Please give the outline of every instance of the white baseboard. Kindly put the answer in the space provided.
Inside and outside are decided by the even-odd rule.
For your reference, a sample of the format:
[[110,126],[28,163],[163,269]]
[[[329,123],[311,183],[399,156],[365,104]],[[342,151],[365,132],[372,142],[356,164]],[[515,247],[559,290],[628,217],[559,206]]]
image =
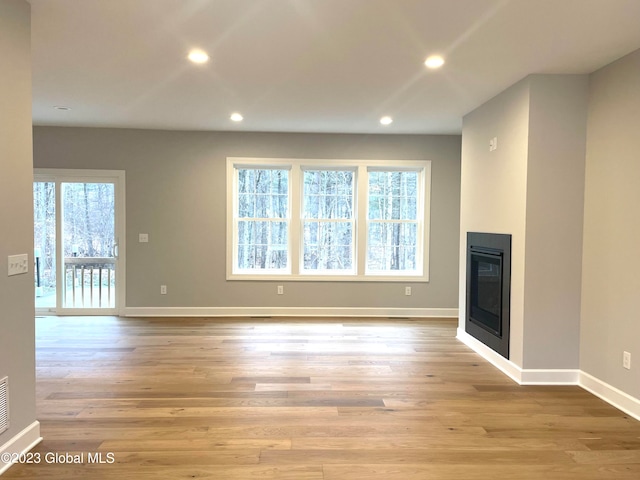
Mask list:
[[621,411],[640,421],[640,400],[579,369],[523,369],[500,355],[467,333],[459,327],[457,333],[457,338],[520,385],[577,385],[595,395]]
[[35,421],[12,438],[10,440],[0,447],[0,476],[13,465],[13,463],[3,461],[2,458],[4,453],[15,453],[19,454],[28,452],[42,440],[40,433],[40,425],[38,421]]
[[521,385],[578,385],[580,372],[578,369],[524,369],[499,354],[475,338],[459,327],[457,331],[457,338],[485,359],[491,363],[516,382]]
[[163,307],[125,307],[123,316],[130,317],[247,317],[255,316],[298,317],[395,317],[428,318],[436,317],[441,318],[458,318],[458,308],[368,308],[353,307],[349,308],[319,307]]
[[520,367],[502,356],[475,338],[458,326],[456,338],[469,347],[504,373],[517,383],[521,384],[522,370]]
[[579,383],[580,369],[522,369],[520,385],[578,385]]
[[585,372],[581,371],[580,374],[579,385],[586,390],[627,414],[640,421],[640,400],[616,388]]

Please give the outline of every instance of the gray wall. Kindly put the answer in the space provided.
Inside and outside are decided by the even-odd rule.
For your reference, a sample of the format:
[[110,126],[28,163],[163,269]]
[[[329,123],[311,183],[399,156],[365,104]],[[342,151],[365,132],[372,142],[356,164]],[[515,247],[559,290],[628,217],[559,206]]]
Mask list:
[[[464,329],[466,262],[466,231],[512,234],[510,361],[525,369],[577,369],[579,361],[579,334],[585,137],[586,133],[587,77],[575,75],[531,75],[467,115],[463,121],[460,273],[460,327]],[[498,149],[489,153],[489,138],[498,137]]]
[[577,369],[579,365],[580,299],[581,291],[586,121],[588,98],[588,75],[532,75],[530,79],[530,105],[527,178],[526,250],[525,257],[524,350],[523,367],[541,369]]
[[[522,365],[523,347],[524,268],[527,162],[529,114],[529,81],[525,80],[518,83],[463,118],[461,223],[460,228],[460,279],[459,298],[460,326],[463,330],[466,305],[466,233],[470,231],[512,234],[511,317],[510,358],[515,364]],[[488,150],[489,138],[498,137],[498,149],[492,152]]]
[[[637,211],[640,200],[640,49],[593,74],[590,79],[590,94],[586,164],[585,210],[580,364],[583,371],[635,397],[640,399],[640,320],[638,305],[640,294],[640,255],[638,249],[640,242],[640,216]],[[632,352],[632,370],[622,369],[622,351]]]
[[0,72],[0,226],[0,329],[0,377],[9,376],[10,429],[0,435],[0,445],[4,444],[35,421],[34,284],[33,269],[27,274],[7,277],[7,256],[27,253],[33,261],[33,214],[31,106],[30,6],[27,2],[12,0],[0,0],[0,64],[4,66]]
[[[34,166],[44,168],[72,168],[117,169],[126,171],[127,273],[127,307],[316,307],[457,308],[460,183],[460,136],[288,134],[158,131],[146,130],[34,127]],[[432,161],[430,282],[426,283],[310,282],[276,282],[285,286],[285,295],[276,296],[275,282],[226,281],[226,157],[261,157],[377,159],[424,159]],[[138,244],[138,233],[150,233],[150,244]],[[159,294],[159,284],[167,284],[169,292],[165,297]],[[412,285],[413,296],[404,296],[404,285]]]

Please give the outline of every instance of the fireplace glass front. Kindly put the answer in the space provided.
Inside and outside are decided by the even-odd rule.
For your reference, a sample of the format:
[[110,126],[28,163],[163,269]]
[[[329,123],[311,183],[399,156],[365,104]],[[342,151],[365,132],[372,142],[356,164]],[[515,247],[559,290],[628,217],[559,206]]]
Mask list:
[[510,304],[511,248],[511,235],[475,232],[467,232],[467,262],[466,297],[467,301],[465,331],[506,358],[509,358]]
[[471,273],[470,296],[471,320],[498,336],[502,335],[501,320],[502,288],[502,252],[498,250],[471,250]]

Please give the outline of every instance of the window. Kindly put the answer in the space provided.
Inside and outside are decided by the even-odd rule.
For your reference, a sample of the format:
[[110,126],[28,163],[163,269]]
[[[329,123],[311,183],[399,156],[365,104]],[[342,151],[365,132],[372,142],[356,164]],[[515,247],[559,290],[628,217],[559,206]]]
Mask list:
[[237,213],[235,220],[236,267],[238,272],[288,272],[289,260],[288,238],[289,234],[289,206],[288,169],[263,169],[240,167],[237,171]]
[[418,212],[419,192],[419,171],[402,171],[374,170],[369,172],[368,191],[368,224],[367,271],[380,273],[405,272],[416,272],[418,268],[419,253],[420,225]]
[[344,170],[304,170],[303,175],[303,200],[302,215],[303,239],[302,243],[303,253],[302,271],[306,273],[311,272],[342,272],[355,273],[354,250],[355,219],[353,207],[354,179],[354,171]]
[[347,280],[364,281],[397,280],[428,281],[428,254],[430,161],[372,161],[229,158],[227,166],[228,184],[228,202],[227,269],[229,279]]

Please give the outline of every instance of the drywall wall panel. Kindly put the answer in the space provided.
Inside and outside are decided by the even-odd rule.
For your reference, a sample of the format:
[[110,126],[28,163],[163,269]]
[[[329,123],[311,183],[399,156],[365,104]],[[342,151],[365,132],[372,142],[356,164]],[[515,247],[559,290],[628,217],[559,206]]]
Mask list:
[[527,173],[527,184],[524,325],[524,352],[523,367],[529,369],[577,369],[579,365],[579,346],[583,216],[584,202],[584,180],[588,91],[588,75],[533,75],[529,77],[530,91],[530,110]]
[[[459,306],[460,327],[464,329],[464,317],[466,306],[465,281],[466,277],[466,233],[470,231],[508,234],[512,234],[511,317],[510,346],[510,360],[518,365],[522,365],[524,287],[525,231],[529,108],[529,81],[524,79],[464,117],[463,123],[461,183]],[[498,149],[489,151],[489,141],[497,138]]]
[[[640,287],[640,257],[638,250],[640,235],[640,216],[637,209],[640,204],[640,49],[592,74],[590,78],[587,138],[581,330],[580,366],[583,371],[636,398],[640,398],[640,318],[638,307]],[[623,350],[632,353],[632,367],[629,371],[622,367]]]
[[[20,432],[35,422],[35,354],[33,254],[33,219],[31,85],[30,6],[26,1],[0,0],[0,64],[11,68],[3,68],[0,77],[0,293],[0,378],[9,377],[9,398],[10,428],[0,435],[0,446],[9,442]],[[8,255],[27,254],[29,261],[29,273],[7,277]]]
[[[400,308],[457,308],[460,187],[460,136],[294,134],[166,131],[85,128],[34,127],[34,166],[42,168],[78,168],[126,170],[127,268],[127,306],[132,307],[337,307]],[[423,159],[432,161],[430,259],[430,282],[412,284],[412,296],[404,296],[405,283],[226,281],[226,157],[275,157],[341,159]],[[149,233],[149,243],[138,243],[138,233]],[[276,295],[276,284],[284,284],[285,295]],[[168,294],[160,296],[160,283],[168,286]]]

